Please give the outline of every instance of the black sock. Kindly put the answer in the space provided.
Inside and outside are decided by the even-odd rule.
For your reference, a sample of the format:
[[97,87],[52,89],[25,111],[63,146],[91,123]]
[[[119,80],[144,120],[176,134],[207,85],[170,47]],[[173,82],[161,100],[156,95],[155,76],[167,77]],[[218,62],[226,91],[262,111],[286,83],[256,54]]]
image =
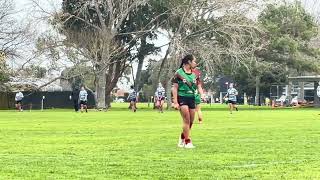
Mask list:
[[185,137],[183,133],[181,133],[181,139],[185,139]]

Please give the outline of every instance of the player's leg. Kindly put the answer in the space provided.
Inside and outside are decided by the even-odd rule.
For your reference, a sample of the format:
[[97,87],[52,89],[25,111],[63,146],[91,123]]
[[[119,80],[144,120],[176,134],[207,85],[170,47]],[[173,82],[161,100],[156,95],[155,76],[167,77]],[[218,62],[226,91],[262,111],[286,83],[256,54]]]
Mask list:
[[191,128],[192,128],[195,117],[195,109],[191,109],[189,108],[190,121],[189,128],[190,126],[190,130],[191,132]]
[[188,138],[185,138],[185,145],[184,147],[189,149],[194,148],[195,148],[195,147],[192,142],[191,137],[191,131],[194,120],[195,114],[195,107],[191,108],[189,108],[189,118],[190,116],[189,129]]
[[196,110],[195,100],[193,99],[188,99],[188,107],[189,121],[190,119],[189,124],[189,131],[188,138],[185,138],[185,146],[183,147],[188,148],[194,148],[196,147],[192,144],[191,137],[191,131],[195,116],[195,108]]
[[165,100],[161,99],[160,104],[160,112],[163,113],[163,109],[164,101]]
[[134,112],[136,112],[137,108],[137,100],[135,100],[134,103]]
[[84,108],[84,104],[81,100],[80,106],[81,108],[81,112],[83,112]]
[[22,104],[20,100],[18,103],[18,111],[22,111]]
[[227,103],[229,104],[229,108],[231,115],[233,111],[233,107],[232,102]]
[[237,102],[233,102],[233,110],[234,108],[237,112],[238,111],[238,107],[236,103]]
[[129,106],[132,112],[134,109],[134,107],[133,102],[134,101],[130,100],[130,105]]
[[184,105],[180,106],[180,112],[182,119],[183,139],[186,141],[190,140],[189,131],[190,133],[190,118],[189,107],[187,105]]

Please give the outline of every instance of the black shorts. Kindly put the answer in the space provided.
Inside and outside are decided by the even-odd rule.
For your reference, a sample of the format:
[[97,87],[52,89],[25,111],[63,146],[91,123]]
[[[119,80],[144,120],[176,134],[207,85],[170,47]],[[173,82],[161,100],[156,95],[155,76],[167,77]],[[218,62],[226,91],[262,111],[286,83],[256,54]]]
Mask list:
[[178,96],[178,102],[180,106],[184,106],[185,105],[189,107],[191,109],[195,109],[196,106],[195,101],[195,97],[188,97],[182,96]]
[[132,98],[128,100],[131,102],[136,102],[136,98]]
[[16,101],[16,104],[22,104],[22,100],[18,101]]
[[80,101],[80,105],[87,105],[87,101]]
[[228,100],[228,103],[231,104],[236,104],[236,101]]
[[162,98],[157,98],[158,101],[164,101],[165,99],[165,97],[160,97]]

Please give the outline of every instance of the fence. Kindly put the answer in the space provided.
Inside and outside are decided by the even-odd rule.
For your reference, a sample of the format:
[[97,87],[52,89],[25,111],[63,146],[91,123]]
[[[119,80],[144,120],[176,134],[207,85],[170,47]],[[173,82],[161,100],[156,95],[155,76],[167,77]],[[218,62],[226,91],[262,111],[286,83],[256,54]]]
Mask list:
[[[45,97],[43,104],[44,109],[59,108],[73,108],[73,101],[69,99],[70,94],[71,96],[71,91],[63,91],[61,92],[33,92],[35,93],[27,92],[23,92],[24,96],[25,96],[22,102],[24,110],[25,109],[41,109],[42,103],[42,98]],[[14,109],[15,107],[15,93],[7,92],[0,92],[0,109]],[[92,93],[88,92],[88,107],[91,108],[95,106],[94,96]]]

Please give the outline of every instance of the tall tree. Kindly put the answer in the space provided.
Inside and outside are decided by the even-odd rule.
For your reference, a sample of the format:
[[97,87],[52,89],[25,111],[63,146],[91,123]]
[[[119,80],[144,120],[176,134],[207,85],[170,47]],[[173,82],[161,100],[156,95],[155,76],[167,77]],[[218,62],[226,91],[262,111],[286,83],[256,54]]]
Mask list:
[[[64,0],[62,6],[62,12],[58,14],[57,23],[61,32],[66,36],[66,43],[75,45],[76,49],[81,50],[93,66],[95,77],[97,104],[97,108],[104,108],[110,104],[110,93],[116,85],[119,79],[122,75],[128,65],[128,62],[133,60],[132,52],[139,38],[151,30],[146,28],[146,26],[133,26],[135,16],[140,14],[136,13],[142,6],[146,6],[147,0],[140,0],[136,1],[130,0],[120,0],[88,1]],[[149,19],[149,23],[153,21],[153,19]]]
[[15,9],[13,1],[9,0],[0,0],[0,80],[1,86],[5,82],[9,80],[9,78],[13,71],[7,65],[11,60],[16,59],[21,57],[21,53],[20,49],[30,44],[30,39],[31,35],[29,25],[21,24],[15,17],[17,13]]
[[[320,60],[319,62],[320,50],[309,45],[312,39],[318,35],[318,27],[314,19],[304,8],[299,2],[295,2],[295,3],[278,6],[270,5],[263,11],[259,17],[259,21],[266,30],[268,45],[260,51],[256,52],[261,62],[274,64],[270,67],[281,66],[281,71],[288,75],[302,75],[307,72],[311,74],[316,72],[320,72]],[[259,81],[261,77],[265,76],[266,71],[261,71],[255,75]],[[286,83],[286,81],[282,81],[282,83]],[[278,75],[275,72],[275,77]],[[270,68],[265,70],[269,71]]]

